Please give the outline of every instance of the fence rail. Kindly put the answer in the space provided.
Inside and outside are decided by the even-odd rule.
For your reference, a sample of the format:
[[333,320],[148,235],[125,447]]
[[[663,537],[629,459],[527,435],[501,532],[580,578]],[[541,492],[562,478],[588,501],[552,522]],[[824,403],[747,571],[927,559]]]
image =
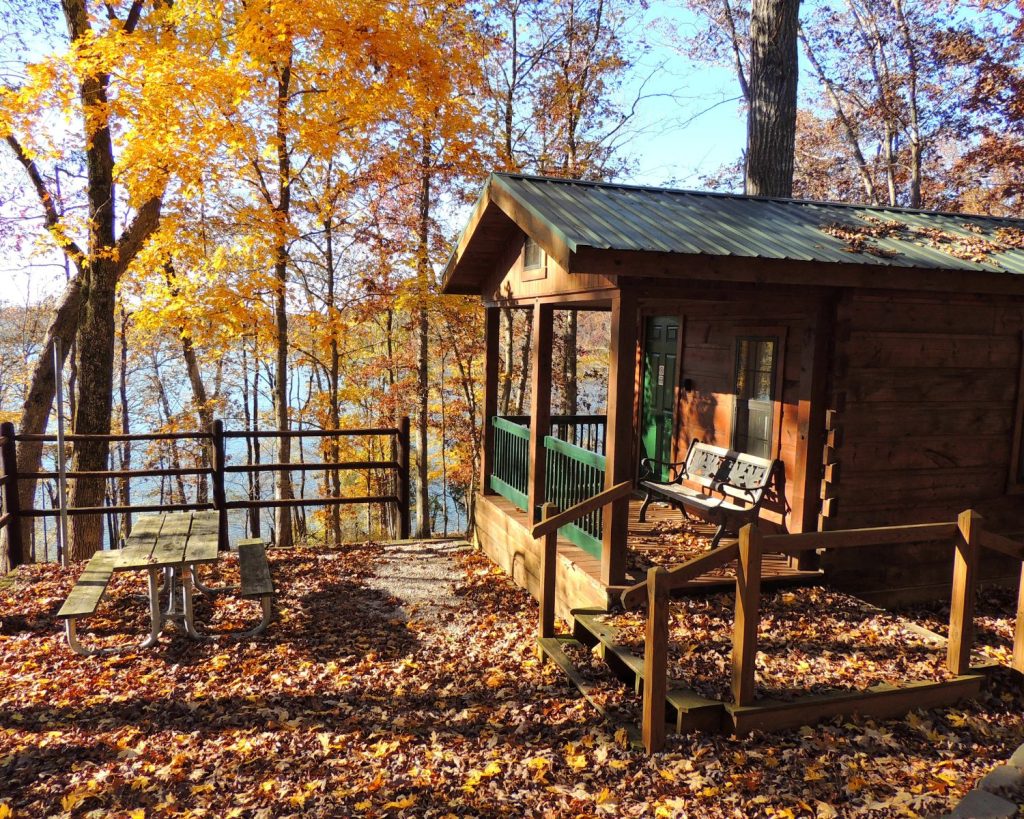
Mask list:
[[[605,485],[605,456],[596,449],[579,445],[566,437],[587,441],[603,449],[605,416],[551,416],[552,430],[576,430],[569,436],[548,435],[544,437],[545,460],[545,501],[563,509],[568,509],[601,492]],[[493,464],[489,487],[524,511],[528,503],[530,459],[528,416],[496,416],[491,420],[494,433]],[[561,534],[594,557],[601,555],[603,516],[599,510],[566,524]]]
[[[550,415],[550,434],[561,440],[600,454],[606,454],[607,415],[590,414],[592,415]],[[530,415],[506,415],[498,417],[529,429]]]
[[[398,514],[399,536],[404,539],[410,535],[410,421],[404,416],[398,426],[337,430],[308,430],[272,431],[226,430],[222,421],[216,420],[209,431],[96,435],[68,434],[63,437],[66,442],[101,441],[108,443],[135,441],[203,441],[212,449],[212,466],[92,471],[66,471],[65,477],[98,479],[169,478],[190,475],[211,477],[212,500],[208,502],[112,505],[97,507],[67,507],[68,516],[126,514],[166,511],[215,510],[220,513],[220,545],[223,550],[228,545],[227,514],[228,510],[312,506],[334,506],[358,504],[379,504],[393,506]],[[341,498],[328,496],[273,499],[227,500],[225,475],[303,471],[345,471],[349,470],[385,470],[394,473],[394,493]],[[369,461],[227,464],[224,439],[289,438],[338,438],[351,436],[390,436],[393,440],[395,457],[386,460]],[[19,520],[58,517],[62,512],[58,509],[19,508],[18,481],[59,478],[59,473],[51,470],[21,472],[18,468],[16,446],[17,442],[57,443],[57,436],[45,434],[17,434],[12,423],[0,424],[0,531],[7,530],[8,560],[11,569],[27,561]]]

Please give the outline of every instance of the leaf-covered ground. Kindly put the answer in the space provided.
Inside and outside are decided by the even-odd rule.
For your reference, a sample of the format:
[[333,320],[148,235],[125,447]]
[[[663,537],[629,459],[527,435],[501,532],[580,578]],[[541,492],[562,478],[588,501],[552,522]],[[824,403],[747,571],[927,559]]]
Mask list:
[[[852,596],[821,586],[808,586],[767,593],[761,599],[756,668],[757,697],[791,700],[802,694],[815,694],[833,690],[863,690],[881,683],[899,684],[904,681],[939,681],[949,679],[944,648],[906,618],[884,612]],[[735,596],[731,592],[673,600],[670,606],[669,675],[701,694],[716,699],[729,700]],[[602,618],[617,631],[618,641],[642,655],[646,618],[643,612],[629,611]]]
[[[29,817],[52,815],[337,816],[824,816],[936,814],[947,809],[974,781],[1024,740],[1024,702],[1008,675],[998,675],[983,700],[890,721],[835,720],[817,727],[741,738],[689,735],[670,738],[668,751],[649,759],[609,732],[591,707],[575,697],[556,669],[538,665],[532,645],[536,604],[482,557],[467,552],[457,558],[405,555],[403,559],[436,560],[437,584],[455,601],[441,619],[381,592],[389,579],[368,576],[386,555],[383,547],[368,545],[336,553],[303,549],[270,553],[280,600],[275,621],[266,634],[253,640],[198,643],[169,634],[157,648],[99,659],[76,657],[67,649],[53,615],[78,572],[50,566],[23,567],[15,584],[0,593],[0,812]],[[142,577],[121,577],[90,626],[110,643],[141,636],[145,626]],[[254,603],[227,598],[199,606],[200,622],[240,625],[257,617]]]

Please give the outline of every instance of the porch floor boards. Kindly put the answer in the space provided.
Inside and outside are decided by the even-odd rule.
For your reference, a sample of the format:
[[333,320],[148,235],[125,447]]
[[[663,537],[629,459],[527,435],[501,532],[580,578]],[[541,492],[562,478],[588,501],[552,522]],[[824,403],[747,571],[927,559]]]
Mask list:
[[[645,523],[638,522],[639,510],[643,500],[634,497],[631,501],[628,537],[630,572],[638,581],[644,579],[644,572],[635,565],[642,559],[653,564],[669,566],[697,556],[705,551],[717,527],[711,525],[687,522],[681,512],[665,504],[654,503],[648,508]],[[786,556],[765,553],[762,562],[762,580],[769,584],[781,584],[820,581],[822,572],[797,569],[795,559]],[[734,563],[698,577],[681,588],[707,590],[734,589],[736,577]],[[694,535],[692,548],[679,547],[678,542],[686,532]],[[723,538],[722,544],[729,543],[729,538]]]

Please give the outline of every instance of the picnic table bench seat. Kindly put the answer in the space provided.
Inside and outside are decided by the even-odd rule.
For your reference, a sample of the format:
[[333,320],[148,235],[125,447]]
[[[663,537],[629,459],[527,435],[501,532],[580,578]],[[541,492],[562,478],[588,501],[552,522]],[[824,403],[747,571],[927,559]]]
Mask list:
[[[710,547],[716,548],[724,534],[737,532],[742,525],[756,520],[763,502],[774,481],[779,464],[778,459],[766,459],[708,444],[692,439],[684,461],[665,464],[650,458],[643,459],[640,486],[647,493],[638,515],[639,521],[644,523],[647,509],[654,500],[661,500],[678,509],[687,517],[691,512],[718,526]],[[655,481],[655,475],[661,475],[661,466],[668,467],[669,481]]]
[[249,539],[238,542],[238,553],[240,576],[240,588],[239,595],[244,598],[261,599],[262,619],[259,625],[243,634],[252,635],[260,633],[266,629],[271,619],[273,598],[275,591],[266,552],[265,544],[259,539]]
[[77,618],[88,616],[94,614],[105,593],[109,582],[112,576],[118,555],[118,551],[98,551],[91,557],[56,616],[65,620],[65,629],[68,643],[77,654],[88,656],[103,653],[115,653],[126,648],[107,648],[97,649],[84,647],[77,638]]
[[92,556],[57,614],[58,618],[76,618],[93,614],[101,601],[113,573],[117,552],[113,551],[99,551]]

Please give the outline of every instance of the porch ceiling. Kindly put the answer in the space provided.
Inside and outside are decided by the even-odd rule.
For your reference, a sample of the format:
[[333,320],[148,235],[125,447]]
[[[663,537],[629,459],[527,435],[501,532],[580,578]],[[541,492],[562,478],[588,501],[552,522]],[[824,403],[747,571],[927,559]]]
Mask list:
[[[642,187],[508,174],[491,174],[444,272],[443,292],[467,294],[478,293],[481,281],[492,273],[516,232],[530,234],[567,272],[583,272],[581,260],[593,260],[596,252],[611,252],[619,255],[724,257],[820,264],[820,284],[831,284],[826,265],[837,271],[853,266],[938,272],[971,273],[1008,279],[1024,273],[1024,220],[946,213]],[[628,264],[619,272],[630,273]]]

